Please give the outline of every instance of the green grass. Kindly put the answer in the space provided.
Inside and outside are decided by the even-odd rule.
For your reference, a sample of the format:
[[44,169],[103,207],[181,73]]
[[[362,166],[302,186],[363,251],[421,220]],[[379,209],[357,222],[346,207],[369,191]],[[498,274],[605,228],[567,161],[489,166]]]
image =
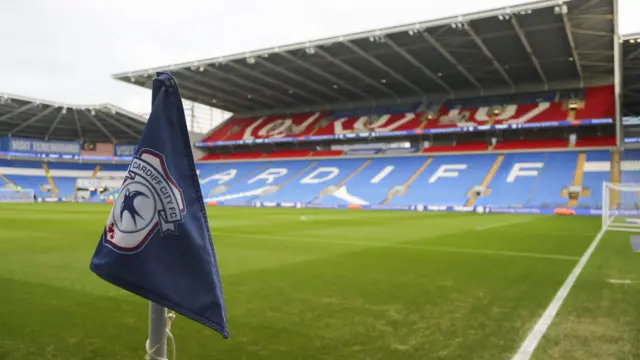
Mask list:
[[[226,341],[209,329],[179,315],[173,326],[179,359],[510,359],[600,229],[600,218],[393,212],[329,211],[298,209],[209,208],[209,216],[221,271],[231,338]],[[55,359],[142,359],[147,329],[147,302],[100,280],[87,269],[109,210],[107,205],[71,204],[0,204],[0,360]],[[613,285],[608,279],[640,280],[640,259],[630,252],[628,234],[606,234],[534,355],[536,359],[637,359],[640,282]]]

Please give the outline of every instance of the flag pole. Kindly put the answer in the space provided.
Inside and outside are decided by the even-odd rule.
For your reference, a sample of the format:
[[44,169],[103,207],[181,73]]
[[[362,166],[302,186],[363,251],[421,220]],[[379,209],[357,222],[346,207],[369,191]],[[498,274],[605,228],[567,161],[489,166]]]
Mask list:
[[152,302],[149,302],[149,336],[147,346],[147,359],[152,360],[162,360],[166,359],[167,347],[167,309],[162,306]]

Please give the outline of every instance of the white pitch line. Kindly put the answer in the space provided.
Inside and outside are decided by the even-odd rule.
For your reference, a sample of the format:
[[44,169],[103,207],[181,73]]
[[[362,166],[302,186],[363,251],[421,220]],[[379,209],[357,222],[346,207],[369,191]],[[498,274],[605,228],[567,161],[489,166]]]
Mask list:
[[614,279],[607,279],[607,282],[615,284],[630,284],[634,281],[631,280],[615,279]]
[[529,360],[538,344],[546,332],[548,328],[554,319],[558,311],[568,294],[571,288],[582,271],[604,234],[604,230],[601,230],[583,255],[555,296],[543,314],[511,360]]
[[521,220],[506,222],[490,224],[482,226],[476,227],[475,230],[485,230],[498,227],[501,227],[514,224],[523,223],[528,222],[534,220],[534,218],[529,218]]
[[495,250],[475,249],[447,247],[431,246],[422,246],[403,244],[395,244],[376,242],[339,241],[339,240],[299,238],[270,235],[232,233],[226,233],[214,232],[213,235],[229,235],[240,238],[252,238],[272,240],[277,240],[295,242],[332,244],[362,246],[365,247],[386,247],[397,248],[416,249],[428,251],[435,251],[454,252],[478,254],[493,255],[544,258],[548,259],[569,260],[576,261],[579,257],[573,256],[552,254],[521,252]]

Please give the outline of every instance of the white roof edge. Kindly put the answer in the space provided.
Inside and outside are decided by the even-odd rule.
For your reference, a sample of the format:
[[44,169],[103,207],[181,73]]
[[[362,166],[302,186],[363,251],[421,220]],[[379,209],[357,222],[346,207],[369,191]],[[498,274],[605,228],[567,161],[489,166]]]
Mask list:
[[540,0],[518,5],[503,7],[461,15],[452,16],[436,19],[385,28],[377,29],[321,39],[312,41],[306,41],[288,45],[271,47],[259,50],[239,53],[230,55],[172,64],[156,67],[133,71],[117,73],[111,76],[116,79],[128,77],[133,77],[143,75],[151,75],[155,72],[160,71],[169,71],[185,67],[205,65],[241,59],[251,56],[260,56],[275,53],[297,50],[340,42],[355,40],[375,36],[386,35],[410,30],[430,28],[438,26],[447,25],[457,22],[478,20],[503,14],[546,8],[570,2],[573,0]]
[[103,110],[108,109],[137,119],[146,123],[146,119],[142,116],[125,109],[109,103],[89,104],[73,104],[42,99],[8,93],[0,92],[0,98],[13,99],[35,103],[37,103],[55,107],[65,108],[80,110]]
[[628,34],[624,34],[620,35],[620,40],[624,41],[629,40],[633,40],[640,39],[640,33],[630,33]]

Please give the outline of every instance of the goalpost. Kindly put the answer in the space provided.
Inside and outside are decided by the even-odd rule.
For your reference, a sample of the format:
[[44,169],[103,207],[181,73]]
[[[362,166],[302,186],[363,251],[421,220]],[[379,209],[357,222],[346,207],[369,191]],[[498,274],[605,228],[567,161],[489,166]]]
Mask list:
[[34,202],[34,197],[35,191],[32,189],[20,189],[4,188],[0,188],[0,202]]
[[640,232],[640,184],[623,183],[619,184],[604,182],[602,190],[602,224],[603,230],[625,231],[632,232]]

